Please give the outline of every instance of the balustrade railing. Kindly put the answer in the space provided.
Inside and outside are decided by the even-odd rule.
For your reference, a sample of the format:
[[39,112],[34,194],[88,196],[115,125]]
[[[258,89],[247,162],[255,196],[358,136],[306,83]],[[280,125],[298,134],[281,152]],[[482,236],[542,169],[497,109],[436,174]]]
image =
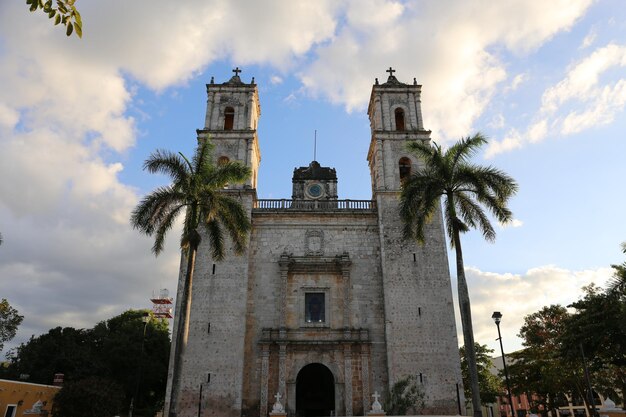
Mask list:
[[369,200],[302,200],[280,199],[259,199],[254,202],[253,209],[265,211],[289,210],[298,211],[296,210],[311,211],[333,211],[337,210],[356,211],[372,211],[376,209],[375,200]]

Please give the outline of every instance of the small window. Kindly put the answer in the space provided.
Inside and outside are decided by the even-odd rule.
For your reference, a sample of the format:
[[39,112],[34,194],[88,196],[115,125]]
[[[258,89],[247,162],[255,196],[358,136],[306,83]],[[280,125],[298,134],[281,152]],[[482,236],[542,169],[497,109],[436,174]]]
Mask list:
[[305,319],[307,323],[325,323],[325,293],[305,293]]
[[220,156],[218,159],[217,164],[218,166],[222,166],[227,164],[230,161],[228,157],[224,156]]
[[400,180],[402,183],[408,179],[410,177],[411,173],[411,162],[409,158],[405,157],[404,157],[399,160],[399,170]]
[[405,129],[405,119],[404,110],[401,108],[396,108],[394,112],[395,116],[395,120],[396,130],[399,131],[404,131]]
[[233,107],[226,107],[224,113],[224,130],[233,130],[234,122],[234,116],[235,112]]

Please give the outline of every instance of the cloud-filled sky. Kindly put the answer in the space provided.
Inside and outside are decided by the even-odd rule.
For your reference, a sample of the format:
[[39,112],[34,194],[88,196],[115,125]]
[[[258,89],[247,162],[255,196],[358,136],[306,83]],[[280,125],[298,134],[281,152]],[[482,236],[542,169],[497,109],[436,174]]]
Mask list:
[[190,0],[182,3],[169,1],[77,1],[83,19],[83,38],[68,37],[42,14],[31,14],[23,2],[0,1],[0,230],[5,241],[0,248],[0,298],[6,298],[26,317],[12,346],[56,326],[89,327],[128,308],[148,308],[150,295],[165,286],[174,292],[178,267],[177,231],[173,231],[164,254],[157,259],[150,253],[151,241],[130,228],[128,215],[141,196],[166,180],[143,173],[140,165],[151,151],[160,147],[190,154],[195,143],[195,129],[202,127],[206,102],[204,83],[227,81],[234,66],[242,67],[244,82],[254,77],[259,87],[262,110],[259,131],[262,158],[258,192],[260,198],[290,198],[291,170],[312,160],[314,130],[318,136],[317,160],[338,170],[340,198],[365,199],[372,197],[366,157],[370,134],[366,108],[374,78],[386,79],[385,69],[393,65],[400,81],[423,84],[422,106],[425,123],[435,142],[446,144],[479,130],[492,138],[477,162],[495,165],[511,174],[521,186],[511,205],[517,220],[499,230],[495,245],[484,242],[476,232],[463,237],[477,341],[496,349],[496,330],[490,317],[493,310],[502,311],[505,350],[521,347],[517,334],[524,316],[552,303],[569,304],[581,295],[581,287],[592,282],[602,286],[611,275],[610,264],[624,261],[618,245],[626,239],[624,178],[626,147],[626,9],[619,0],[402,1],[373,0],[263,1]]

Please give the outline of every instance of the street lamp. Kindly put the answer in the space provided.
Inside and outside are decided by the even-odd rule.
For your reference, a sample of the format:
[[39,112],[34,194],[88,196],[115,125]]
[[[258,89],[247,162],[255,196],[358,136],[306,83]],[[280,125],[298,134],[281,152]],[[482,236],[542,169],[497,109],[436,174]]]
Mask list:
[[511,410],[512,417],[515,417],[515,413],[514,406],[512,399],[508,373],[502,342],[502,339],[500,329],[500,322],[503,314],[497,311],[492,314],[492,318],[497,326],[498,332],[498,338],[500,345],[504,370],[509,402]]
[[137,381],[134,395],[131,399],[129,410],[129,417],[132,417],[133,413],[134,406],[134,402],[135,398],[138,398],[138,395],[141,377],[143,364],[143,359],[145,339],[147,325],[150,320],[150,316],[147,312],[143,314],[142,319],[143,324],[144,324],[141,344],[141,348],[139,362]]

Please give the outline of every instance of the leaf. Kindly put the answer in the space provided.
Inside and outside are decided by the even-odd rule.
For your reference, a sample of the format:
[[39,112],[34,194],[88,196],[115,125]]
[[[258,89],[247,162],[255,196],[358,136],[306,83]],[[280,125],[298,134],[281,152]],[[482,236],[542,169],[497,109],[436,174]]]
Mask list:
[[35,4],[32,4],[29,10],[31,11],[29,12],[35,12],[33,11],[37,10],[38,6],[37,3],[33,3]]
[[58,25],[61,21],[61,15],[59,14],[57,14],[55,19],[55,23],[53,24]]
[[82,21],[80,13],[75,9],[77,8],[73,7],[73,12],[75,21],[76,21],[82,29]]
[[35,0],[26,0],[26,4],[31,5],[33,1],[37,1]]
[[52,9],[48,14],[49,19],[50,18],[53,18],[56,14],[56,10]]
[[66,35],[69,36],[72,34],[73,30],[73,26],[71,23],[67,25]]
[[57,2],[59,11],[63,13],[63,14],[67,14],[68,12],[68,10],[63,3],[59,2]]
[[74,22],[73,24],[75,31],[79,38],[82,38],[82,28],[80,24],[77,23],[79,22]]

